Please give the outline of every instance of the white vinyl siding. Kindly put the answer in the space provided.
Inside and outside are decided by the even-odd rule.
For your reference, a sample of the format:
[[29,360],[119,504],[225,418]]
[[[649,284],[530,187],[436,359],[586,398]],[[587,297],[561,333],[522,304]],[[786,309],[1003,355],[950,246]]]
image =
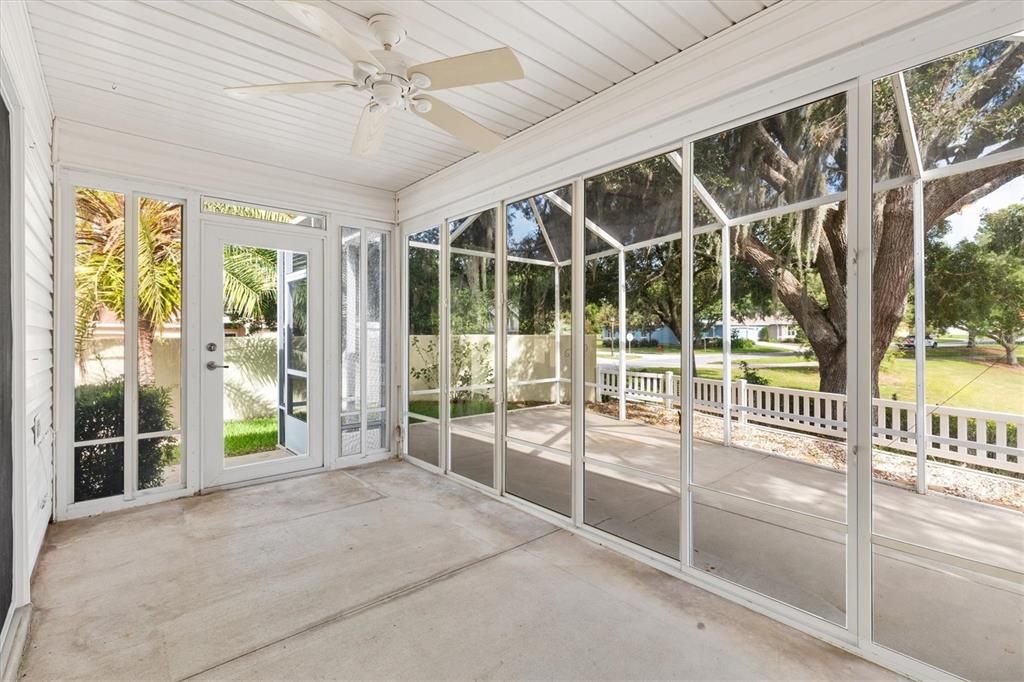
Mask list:
[[[19,435],[24,441],[27,488],[26,508],[28,525],[28,567],[34,566],[52,511],[53,449],[53,224],[53,173],[51,163],[52,112],[34,44],[26,5],[21,2],[2,2],[0,6],[0,48],[13,76],[13,89],[21,100],[25,124],[23,144],[25,174],[24,179],[24,335],[25,371],[24,432]],[[33,425],[39,437],[34,437]]]

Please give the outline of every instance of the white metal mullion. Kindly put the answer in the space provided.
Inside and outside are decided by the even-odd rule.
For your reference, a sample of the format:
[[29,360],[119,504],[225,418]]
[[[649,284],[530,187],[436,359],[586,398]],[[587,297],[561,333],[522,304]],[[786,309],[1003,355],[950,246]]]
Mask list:
[[386,441],[386,449],[393,452],[392,435],[392,425],[396,420],[391,389],[395,353],[393,351],[396,326],[391,323],[394,309],[394,288],[391,275],[394,270],[390,261],[393,257],[390,232],[379,231],[381,254],[381,290],[380,331],[385,355],[381,361],[380,377],[383,384],[380,388],[380,397],[383,416],[383,429],[382,440]]
[[506,260],[509,262],[515,262],[527,264],[551,267],[554,267],[561,264],[554,262],[528,258],[518,256],[506,255]]
[[[324,243],[323,286],[325,292],[324,303],[324,329],[322,337],[324,372],[325,379],[322,392],[323,422],[321,429],[324,446],[324,466],[329,469],[336,465],[342,455],[341,438],[341,367],[343,347],[342,342],[340,304],[343,300],[344,254],[342,235],[344,229],[334,215],[330,214],[326,219],[326,239]],[[312,263],[307,260],[307,274]],[[307,327],[307,335],[311,334]]]
[[1024,159],[1024,148],[1017,148],[1004,151],[995,152],[986,156],[949,165],[923,170],[921,178],[926,181],[930,181],[992,167]]
[[[560,267],[556,265],[553,270],[554,286],[555,291],[554,302],[554,368],[556,381],[561,380],[561,319],[560,296]],[[557,384],[555,392],[555,405],[561,405],[561,386]]]
[[469,248],[455,247],[449,247],[449,255],[455,254],[481,258],[494,258],[495,254],[492,252]]
[[693,190],[705,205],[722,225],[728,225],[730,220],[728,216],[715,199],[711,195],[696,175],[692,173],[693,185]]
[[624,249],[624,245],[616,239],[608,232],[590,220],[586,220],[585,222],[588,229],[595,233],[598,237],[614,248],[620,251]]
[[449,350],[450,340],[450,308],[449,304],[450,288],[449,221],[444,221],[440,227],[441,233],[441,248],[438,265],[440,294],[439,301],[439,355],[438,359],[439,399],[439,464],[443,473],[451,472],[451,454],[449,449],[450,411],[450,354]]
[[498,206],[497,224],[495,244],[496,253],[495,282],[495,350],[495,404],[494,417],[493,468],[492,484],[499,495],[505,495],[505,471],[506,401],[507,385],[506,380],[507,354],[506,339],[507,275],[506,271],[507,263],[505,258],[507,250],[507,205],[502,201]]
[[479,219],[483,212],[483,210],[465,219],[461,225],[453,232],[451,234],[449,238],[449,244],[457,239],[474,223]]
[[916,375],[915,436],[917,465],[916,470],[916,491],[924,495],[927,491],[927,436],[930,429],[930,419],[927,413],[925,363],[926,357],[925,268],[924,181],[919,179],[912,184],[913,218],[914,280],[915,364]]
[[[692,309],[693,197],[692,145],[686,142],[681,149],[680,168],[682,188],[681,235],[681,300],[683,308],[680,347],[680,377],[683,383],[680,389],[680,526],[679,551],[681,567],[688,566],[692,561],[692,534],[690,509],[692,502],[690,486],[692,481],[692,442],[693,338]],[[666,393],[674,393],[666,386]]]
[[[846,535],[845,592],[846,627],[856,635],[859,627],[859,595],[860,591],[857,544],[859,523],[858,508],[859,477],[857,473],[861,448],[861,424],[868,415],[860,410],[862,349],[858,342],[861,328],[871,329],[862,317],[862,292],[858,284],[864,274],[858,267],[859,235],[864,231],[871,234],[870,211],[862,214],[858,192],[867,189],[870,198],[871,176],[871,136],[870,93],[868,97],[868,115],[865,126],[862,122],[860,104],[861,93],[855,83],[847,90],[846,101],[848,149],[855,151],[847,156],[848,190],[852,201],[847,201],[847,287],[847,315],[846,326],[848,333],[846,365],[847,379],[847,446],[845,531]],[[868,170],[867,185],[862,185],[861,168]],[[866,444],[870,461],[871,439]],[[837,414],[834,419],[843,420],[845,415]],[[868,294],[867,305],[872,300]],[[869,272],[866,278],[870,283]],[[870,358],[870,345],[867,351]]]
[[624,252],[630,252],[645,248],[662,244],[681,239],[683,233],[679,232],[674,232],[667,235],[629,244],[622,249]]
[[723,224],[719,223],[711,223],[713,224],[692,228],[692,234],[693,236],[710,233],[721,230],[723,228]]
[[535,198],[532,197],[528,200],[542,236],[549,251],[551,253],[552,261],[557,263],[558,257],[553,246],[540,213],[536,204]]
[[626,421],[626,399],[625,395],[626,371],[625,343],[626,339],[626,277],[625,252],[620,250],[618,254],[618,306],[619,340],[618,385],[618,417],[620,421]]
[[138,486],[137,436],[138,430],[138,393],[139,389],[138,368],[138,263],[139,216],[138,205],[140,196],[134,192],[126,192],[125,197],[124,249],[125,273],[124,302],[124,432],[125,440],[123,449],[124,465],[124,500],[134,499]]
[[683,173],[684,161],[680,151],[670,151],[666,156],[675,169],[682,175],[686,175]]
[[853,345],[856,371],[848,385],[854,389],[848,397],[848,433],[854,440],[848,451],[852,456],[847,465],[847,501],[853,501],[853,508],[847,510],[848,532],[848,582],[847,625],[862,649],[870,647],[872,638],[872,548],[871,544],[873,431],[872,378],[871,374],[873,269],[872,260],[872,179],[871,148],[873,111],[871,78],[862,78],[857,85],[856,97],[849,109],[857,112],[849,124],[855,154],[848,156],[854,165],[848,169],[852,201],[848,202],[848,223],[853,231],[850,237],[851,251],[849,280],[856,317],[848,322],[854,332]]
[[368,344],[369,309],[368,304],[368,231],[360,228],[359,233],[360,252],[359,257],[359,276],[358,287],[359,323],[357,334],[359,338],[360,356],[360,374],[359,378],[360,394],[360,454],[367,452],[367,426],[368,388],[367,384],[369,351]]
[[732,226],[746,224],[774,217],[798,212],[814,208],[836,204],[847,199],[847,191],[833,193],[771,208],[735,217],[729,220],[725,225]]
[[721,257],[722,327],[723,379],[722,383],[723,391],[722,401],[723,405],[723,444],[727,447],[731,446],[731,409],[732,405],[731,348],[731,232],[730,226],[724,226],[721,233]]
[[[600,238],[613,247],[618,250],[622,249],[623,245],[609,233],[590,219],[585,219],[584,224]],[[573,206],[560,197],[553,191],[544,195],[554,204],[572,217],[574,214]],[[579,206],[583,205],[574,199],[574,203]]]
[[[570,441],[572,457],[572,521],[577,528],[582,527],[584,519],[584,468],[583,459],[585,439],[585,412],[586,408],[585,365],[584,309],[585,299],[585,230],[582,210],[570,213],[572,226],[571,301],[571,331],[573,380],[571,384],[571,432]],[[572,200],[575,205],[584,206],[584,180],[578,177],[573,183]]]
[[584,259],[587,261],[598,260],[598,259],[618,254],[622,249],[614,248],[613,248],[591,254],[584,255]]
[[397,271],[399,278],[399,285],[396,289],[396,299],[399,303],[399,319],[396,337],[402,338],[401,359],[401,372],[400,381],[396,387],[400,405],[396,406],[397,412],[394,417],[400,427],[401,439],[397,454],[408,459],[409,409],[410,388],[408,379],[410,367],[409,344],[411,337],[409,326],[408,276],[409,258],[409,239],[398,230],[395,234],[396,238],[395,251],[399,259]]
[[890,77],[900,124],[903,134],[912,176],[916,178],[922,178],[923,162],[915,129],[903,72],[898,72]]

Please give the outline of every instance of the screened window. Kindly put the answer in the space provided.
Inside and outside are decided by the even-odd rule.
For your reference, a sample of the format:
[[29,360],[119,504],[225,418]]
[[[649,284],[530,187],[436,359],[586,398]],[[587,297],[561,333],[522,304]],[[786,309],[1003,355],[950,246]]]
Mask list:
[[184,483],[181,439],[182,391],[182,248],[184,207],[182,203],[79,186],[76,190],[75,279],[74,502],[80,502]]

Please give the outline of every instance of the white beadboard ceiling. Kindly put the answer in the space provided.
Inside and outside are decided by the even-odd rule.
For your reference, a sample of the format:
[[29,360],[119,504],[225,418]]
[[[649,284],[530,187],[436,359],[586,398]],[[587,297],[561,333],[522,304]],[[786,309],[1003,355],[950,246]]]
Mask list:
[[[240,100],[224,96],[222,87],[278,81],[319,80],[351,77],[351,65],[334,49],[300,27],[272,0],[32,0],[29,4],[32,26],[56,117],[395,192],[473,153],[468,147],[412,115],[393,115],[382,150],[370,160],[351,156],[348,150],[366,95],[341,93]],[[410,36],[396,49],[421,62],[507,45],[517,51],[527,76],[524,80],[444,91],[438,96],[504,137],[515,134],[586,99],[766,8],[777,0],[487,0],[334,0],[323,4],[370,49],[378,49],[365,24],[374,13],[391,13],[403,19]]]

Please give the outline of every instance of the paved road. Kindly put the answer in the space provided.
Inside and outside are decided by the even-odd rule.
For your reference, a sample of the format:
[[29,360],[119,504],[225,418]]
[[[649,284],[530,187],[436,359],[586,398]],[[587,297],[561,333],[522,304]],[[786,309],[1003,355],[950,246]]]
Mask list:
[[[626,364],[628,369],[651,368],[678,368],[681,363],[680,353],[676,352],[668,353],[627,353],[627,360]],[[787,344],[759,342],[759,346],[780,351],[777,355],[770,353],[747,353],[737,352],[731,353],[731,358],[734,362],[747,361],[753,366],[771,364],[772,357],[780,357],[791,356],[796,352],[796,347],[792,344]],[[697,368],[716,364],[721,365],[723,358],[721,353],[699,353],[695,355]],[[599,355],[597,361],[599,366],[617,366],[618,361],[616,356],[604,355]],[[816,362],[810,361],[805,363],[787,363],[787,366],[799,367],[804,366],[816,366]]]

